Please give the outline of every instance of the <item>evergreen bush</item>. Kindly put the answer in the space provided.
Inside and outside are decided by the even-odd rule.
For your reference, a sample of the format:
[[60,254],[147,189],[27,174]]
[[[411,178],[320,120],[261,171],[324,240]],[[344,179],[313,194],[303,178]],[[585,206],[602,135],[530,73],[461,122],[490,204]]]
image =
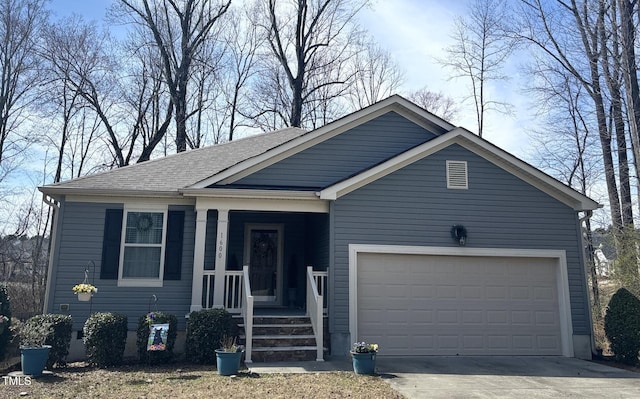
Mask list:
[[[152,312],[139,318],[138,323],[136,344],[140,361],[150,364],[166,363],[172,361],[174,356],[173,350],[177,335],[177,319],[175,315],[158,312]],[[150,327],[154,324],[169,324],[169,328],[167,338],[166,349],[162,351],[147,351],[147,345],[150,333]]]
[[90,315],[84,326],[84,341],[86,348],[89,363],[101,368],[122,365],[127,335],[127,317],[121,314],[109,312],[98,312]]
[[639,364],[638,355],[640,351],[640,300],[625,288],[620,288],[612,297],[608,305],[605,317],[604,325],[605,333],[610,343],[611,349],[615,356],[616,360],[629,364],[635,365]]
[[233,337],[237,336],[237,324],[234,322],[230,313],[223,309],[203,309],[205,310],[195,311],[190,313],[187,323],[186,350],[186,356],[189,361],[201,364],[216,364],[216,359],[215,350],[219,348],[223,337]]
[[8,346],[12,338],[11,323],[11,313],[10,298],[8,294],[7,288],[5,284],[0,284],[0,317],[5,316],[7,320],[3,319],[3,328],[1,333],[0,331],[0,361],[5,358]]
[[44,344],[51,346],[46,366],[47,370],[51,368],[55,365],[59,367],[66,367],[66,357],[69,353],[69,349],[72,333],[72,318],[70,315],[54,314],[43,314],[34,316],[27,320],[24,324],[23,328],[35,328],[39,326],[43,326],[48,329],[49,333],[45,336]]

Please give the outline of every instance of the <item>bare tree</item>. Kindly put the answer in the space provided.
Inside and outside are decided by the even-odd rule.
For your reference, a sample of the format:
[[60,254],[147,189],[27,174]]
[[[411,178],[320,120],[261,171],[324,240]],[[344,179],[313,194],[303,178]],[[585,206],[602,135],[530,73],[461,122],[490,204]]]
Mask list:
[[448,121],[452,120],[458,115],[459,110],[455,101],[441,92],[436,92],[430,91],[426,86],[416,91],[408,93],[408,99],[430,112]]
[[258,73],[258,66],[259,58],[258,49],[264,44],[265,36],[251,20],[256,18],[257,9],[253,7],[247,11],[245,18],[240,18],[237,12],[233,12],[231,18],[234,22],[225,31],[223,35],[227,48],[227,67],[223,81],[226,106],[229,117],[228,128],[228,141],[233,141],[235,130],[243,123],[238,120],[243,115],[251,112],[243,109],[246,107],[250,80]]
[[[269,51],[275,62],[268,62],[267,67],[278,67],[277,71],[269,71],[271,87],[262,87],[261,90],[270,89],[270,93],[265,96],[267,100],[258,106],[270,113],[274,119],[280,118],[283,125],[300,127],[305,124],[305,107],[311,103],[326,102],[332,99],[321,96],[319,92],[328,86],[340,86],[348,84],[352,76],[344,65],[354,54],[351,44],[360,33],[355,30],[354,21],[355,15],[367,4],[367,0],[324,0],[320,1],[300,0],[293,2],[269,0],[264,8],[260,19],[256,21],[267,33]],[[341,94],[343,90],[329,91],[323,92],[332,96]],[[268,100],[275,97],[275,101]],[[307,109],[307,116],[311,114]]]
[[[620,59],[624,84],[625,100],[625,104],[627,109],[629,134],[631,139],[637,186],[640,187],[640,93],[638,81],[637,66],[635,50],[637,33],[636,30],[636,21],[634,18],[638,11],[638,0],[617,0],[620,15],[619,28],[620,32],[618,37],[622,51],[622,55]],[[638,194],[640,199],[640,190]]]
[[487,111],[497,111],[503,113],[510,113],[510,106],[506,103],[490,98],[487,92],[489,82],[508,78],[502,71],[504,64],[515,48],[515,41],[508,39],[503,33],[503,23],[508,20],[507,5],[506,0],[474,0],[469,6],[466,18],[460,17],[455,20],[452,38],[455,43],[446,49],[447,57],[438,61],[452,70],[452,78],[464,78],[469,81],[471,94],[467,97],[473,101],[476,112],[478,135],[483,136]]
[[87,24],[81,18],[75,17],[48,26],[43,54],[47,61],[53,77],[53,83],[67,86],[68,90],[77,93],[83,100],[86,106],[90,107],[97,116],[106,132],[108,142],[114,165],[120,167],[128,164],[132,155],[132,150],[126,151],[126,139],[121,139],[112,120],[117,108],[115,104],[117,95],[115,91],[119,85],[116,73],[119,69],[116,58],[106,46],[110,43],[108,34],[99,31],[94,24]]
[[403,72],[387,50],[382,47],[371,40],[366,40],[362,49],[356,53],[353,61],[354,75],[353,84],[349,92],[349,98],[355,110],[361,109],[396,93],[403,82]]
[[560,68],[571,74],[583,87],[592,100],[597,124],[610,209],[612,223],[615,231],[621,232],[623,228],[620,199],[616,177],[614,159],[612,153],[612,135],[608,127],[604,93],[606,87],[602,87],[601,55],[606,44],[602,42],[602,31],[604,27],[607,5],[601,0],[592,1],[586,0],[578,4],[577,0],[549,2],[538,0],[522,0],[520,14],[523,18],[522,25],[515,34],[541,52],[541,57],[546,57],[542,68]]
[[119,80],[118,90],[127,108],[132,111],[127,113],[135,118],[124,118],[128,125],[127,141],[129,142],[129,153],[133,154],[134,150],[140,151],[137,163],[149,160],[152,154],[158,145],[166,135],[171,125],[174,113],[174,104],[163,79],[164,70],[158,49],[154,46],[147,45],[152,39],[147,31],[136,26],[130,33],[123,46],[123,57],[130,59],[123,67],[124,71]]
[[203,45],[210,37],[210,33],[218,21],[227,11],[232,1],[213,2],[216,0],[164,0],[153,2],[146,0],[121,0],[120,7],[114,7],[115,15],[128,15],[132,21],[145,27],[152,34],[155,45],[158,49],[164,70],[163,77],[168,87],[175,110],[176,136],[176,151],[181,152],[187,150],[187,133],[186,122],[190,112],[187,108],[188,104],[188,91],[193,62],[196,55]]
[[33,94],[42,77],[38,72],[39,60],[36,50],[40,32],[46,21],[47,13],[44,7],[45,0],[0,0],[0,162],[0,181],[1,183],[17,164],[29,143],[34,138],[17,131],[28,117],[28,108],[34,99]]

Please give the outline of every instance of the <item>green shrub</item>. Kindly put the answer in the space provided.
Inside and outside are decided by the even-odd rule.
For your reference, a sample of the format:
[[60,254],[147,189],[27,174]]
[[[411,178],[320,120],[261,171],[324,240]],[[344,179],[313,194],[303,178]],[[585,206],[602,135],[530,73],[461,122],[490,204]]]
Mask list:
[[90,315],[84,326],[84,341],[86,348],[89,363],[102,368],[121,365],[123,361],[123,357],[126,343],[127,333],[127,317],[121,314],[108,312],[98,312]]
[[[171,314],[167,314],[160,312],[152,312],[139,318],[138,323],[136,344],[137,344],[138,355],[141,362],[152,364],[166,363],[172,360],[174,356],[173,351],[177,334],[177,319],[175,315]],[[166,324],[169,323],[169,329],[167,337],[166,349],[163,351],[147,351],[147,345],[150,333],[150,326],[153,324]]]
[[640,300],[625,288],[620,288],[612,297],[608,305],[605,317],[604,325],[605,333],[609,341],[616,360],[629,364],[638,365],[638,355],[640,351]]
[[46,336],[44,344],[52,347],[49,353],[49,357],[45,368],[50,369],[55,365],[59,367],[66,367],[66,357],[69,353],[69,349],[72,333],[72,318],[70,315],[54,314],[44,314],[34,316],[25,322],[25,326],[30,326],[34,328],[37,326],[44,326],[50,330]]
[[6,319],[3,323],[2,333],[0,331],[0,361],[4,359],[6,354],[8,345],[12,338],[12,332],[10,328],[11,324],[11,313],[10,300],[7,289],[6,285],[2,284],[0,286],[0,317],[5,315]]
[[206,309],[190,313],[187,323],[186,350],[186,355],[187,359],[193,362],[203,364],[215,364],[216,361],[215,350],[220,347],[220,343],[224,336],[237,336],[237,324],[234,322],[230,313],[223,309]]

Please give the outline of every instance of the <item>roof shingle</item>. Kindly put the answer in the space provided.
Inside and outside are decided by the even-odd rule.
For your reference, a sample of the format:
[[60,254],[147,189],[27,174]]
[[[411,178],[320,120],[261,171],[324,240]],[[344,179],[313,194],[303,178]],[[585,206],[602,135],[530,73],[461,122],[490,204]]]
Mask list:
[[300,136],[307,132],[298,128],[285,128],[280,130],[261,134],[225,143],[188,151],[149,161],[78,178],[63,182],[47,185],[40,188],[44,193],[58,189],[73,189],[162,192],[174,192],[210,177],[234,165],[268,151]]

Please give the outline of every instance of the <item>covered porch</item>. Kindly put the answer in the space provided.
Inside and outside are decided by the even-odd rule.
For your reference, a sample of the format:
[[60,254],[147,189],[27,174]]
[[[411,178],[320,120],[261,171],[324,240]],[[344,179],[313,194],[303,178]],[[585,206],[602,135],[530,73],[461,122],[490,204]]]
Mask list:
[[327,312],[328,295],[329,235],[329,208],[327,203],[318,199],[314,193],[296,193],[292,199],[290,191],[285,198],[274,192],[262,193],[262,198],[244,198],[196,197],[196,219],[191,311],[207,308],[223,308],[242,317],[244,330],[247,362],[251,362],[254,314],[264,314],[268,311],[284,314],[306,315],[310,319],[315,337],[317,352],[316,360],[323,360],[323,317]]

